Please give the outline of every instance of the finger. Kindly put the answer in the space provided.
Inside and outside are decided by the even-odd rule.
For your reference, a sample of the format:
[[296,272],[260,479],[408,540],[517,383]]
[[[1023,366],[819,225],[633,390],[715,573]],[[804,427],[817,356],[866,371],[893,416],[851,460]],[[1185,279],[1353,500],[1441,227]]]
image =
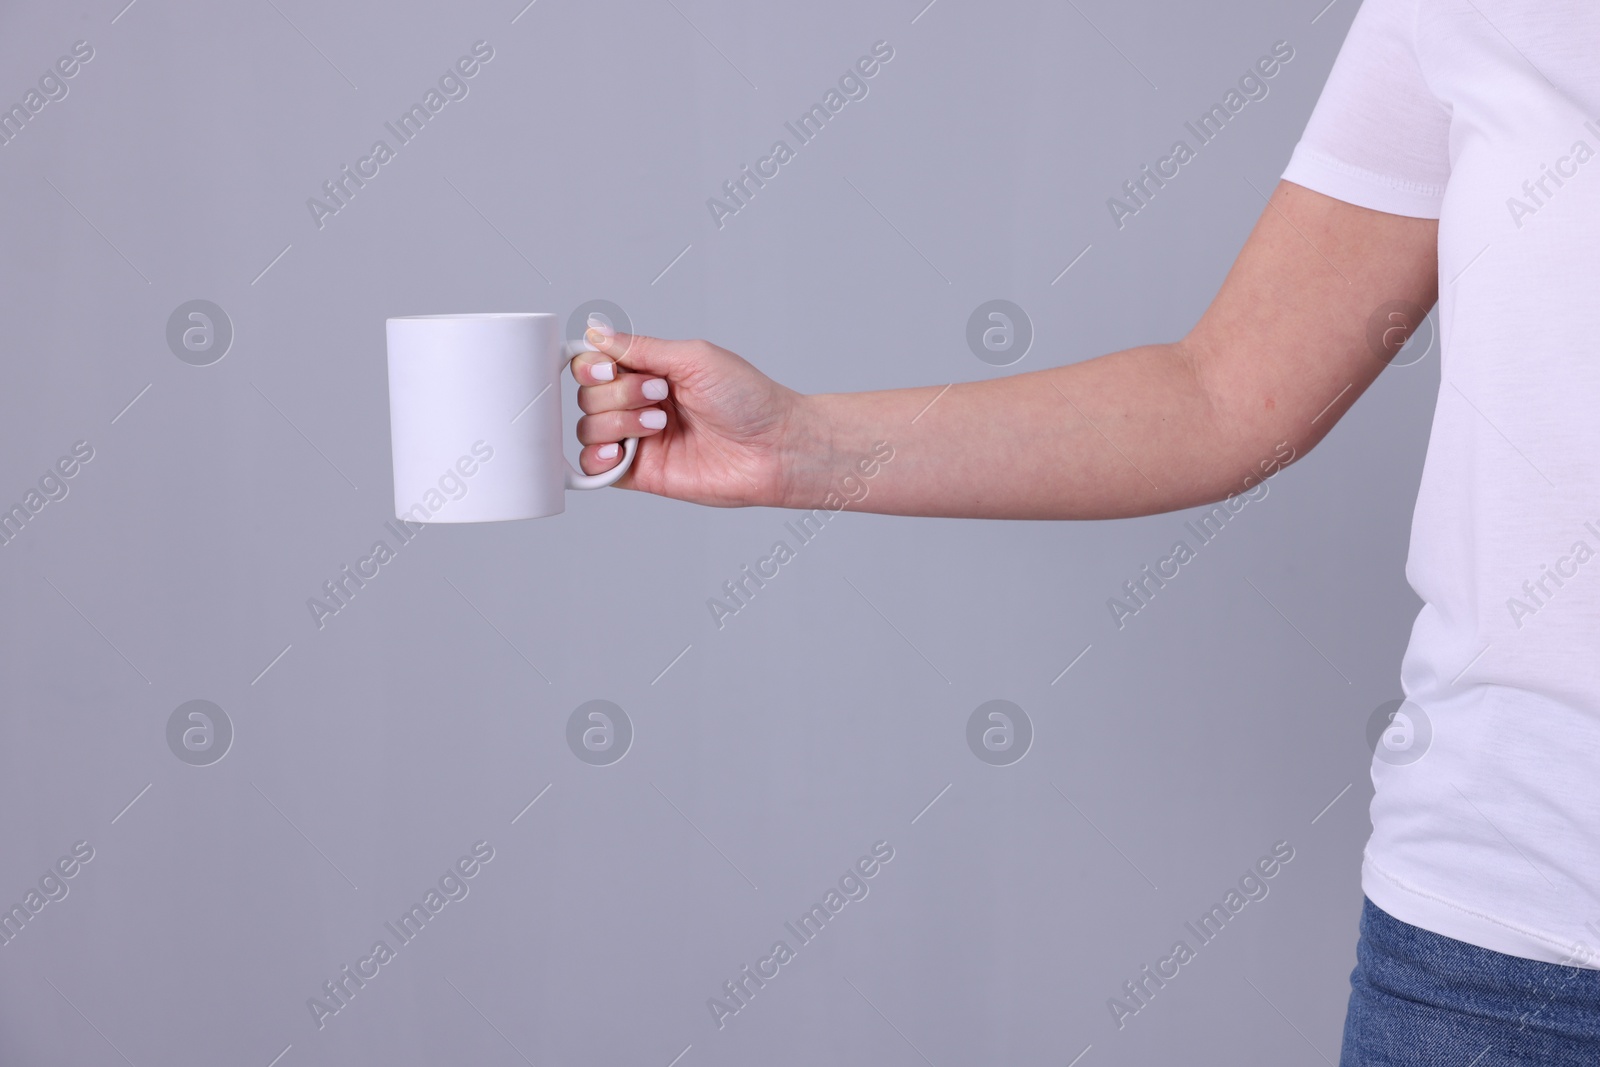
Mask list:
[[703,356],[709,346],[703,341],[670,340],[646,336],[618,333],[605,326],[590,326],[583,339],[603,355],[619,362],[626,369],[669,378],[678,378]]
[[617,363],[608,356],[596,351],[579,352],[570,362],[571,373],[580,386],[591,386],[604,384],[616,380]]
[[614,443],[628,437],[646,437],[660,433],[668,423],[667,412],[660,408],[646,408],[641,410],[611,411],[585,416],[579,419],[576,430],[578,439],[583,445]]
[[610,470],[621,461],[622,449],[620,444],[613,442],[604,444],[587,446],[580,451],[579,466],[585,474],[598,474]]
[[666,379],[642,374],[624,373],[619,379],[599,385],[580,387],[577,398],[580,410],[589,414],[622,409],[636,409],[657,404],[667,398],[670,389]]

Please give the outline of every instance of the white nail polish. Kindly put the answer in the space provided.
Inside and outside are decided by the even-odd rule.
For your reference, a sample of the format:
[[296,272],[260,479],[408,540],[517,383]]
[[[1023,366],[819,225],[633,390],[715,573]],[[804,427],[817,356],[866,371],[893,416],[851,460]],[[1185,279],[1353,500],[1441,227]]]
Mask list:
[[604,460],[610,460],[616,457],[619,451],[619,446],[615,443],[599,446],[596,454],[599,459]]
[[653,430],[665,428],[667,421],[667,415],[665,411],[658,409],[653,409],[640,412],[640,423],[642,427]]
[[608,338],[615,337],[615,330],[604,318],[597,314],[589,314],[587,321],[587,327],[596,330]]
[[598,381],[612,381],[615,376],[615,363],[610,361],[601,361],[592,365],[590,369],[591,377]]
[[642,394],[646,399],[655,400],[661,400],[666,398],[668,394],[668,382],[664,379],[656,378],[645,381],[642,386]]

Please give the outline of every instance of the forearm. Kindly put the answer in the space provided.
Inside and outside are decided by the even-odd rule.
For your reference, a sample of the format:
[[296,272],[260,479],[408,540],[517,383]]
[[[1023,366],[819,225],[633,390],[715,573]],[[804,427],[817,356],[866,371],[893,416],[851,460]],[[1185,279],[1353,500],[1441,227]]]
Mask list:
[[1315,446],[1380,373],[1437,298],[1437,221],[1369,210],[1281,181],[1214,301],[1180,342],[1134,348],[1064,367],[950,387],[808,397],[798,402],[801,424],[778,498],[787,507],[822,507],[880,440],[894,450],[848,506],[856,510],[940,516],[1048,519],[1115,518],[1194,506],[1243,492]]
[[1255,425],[1246,431],[1213,404],[1182,344],[1142,346],[1068,366],[975,383],[806,398],[783,505],[820,508],[847,499],[851,509],[893,514],[1032,519],[1096,519],[1155,513],[1209,502],[1246,489],[1294,457],[1292,445],[1276,450]]

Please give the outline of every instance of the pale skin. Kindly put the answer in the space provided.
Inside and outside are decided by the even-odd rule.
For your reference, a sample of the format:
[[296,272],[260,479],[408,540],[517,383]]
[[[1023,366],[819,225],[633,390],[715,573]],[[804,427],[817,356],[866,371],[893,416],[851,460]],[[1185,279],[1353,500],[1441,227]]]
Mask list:
[[595,474],[617,465],[616,441],[641,437],[634,465],[617,485],[707,505],[816,508],[879,442],[889,442],[894,458],[874,475],[870,494],[850,508],[889,514],[1030,519],[1098,519],[1150,514],[1208,503],[1245,491],[1274,467],[1274,457],[1307,454],[1387,365],[1369,343],[1369,322],[1380,307],[1398,300],[1429,309],[1437,298],[1437,221],[1387,214],[1354,206],[1288,182],[1280,182],[1212,303],[1189,333],[1178,341],[1127,349],[1069,365],[977,382],[859,393],[802,395],[771,380],[742,357],[709,343],[589,332],[585,338],[599,350],[572,360],[583,417],[577,426],[583,471]]

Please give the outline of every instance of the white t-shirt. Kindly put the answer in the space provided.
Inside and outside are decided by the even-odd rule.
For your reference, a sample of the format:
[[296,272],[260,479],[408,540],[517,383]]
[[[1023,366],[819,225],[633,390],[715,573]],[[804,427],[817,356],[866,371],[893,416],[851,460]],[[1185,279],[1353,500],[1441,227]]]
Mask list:
[[1283,178],[1345,201],[1387,213],[1439,219],[1441,381],[1410,542],[1407,578],[1423,601],[1401,669],[1406,703],[1373,765],[1372,833],[1363,866],[1362,889],[1380,908],[1413,925],[1497,951],[1536,960],[1600,967],[1600,2],[1581,0],[1365,0]]

